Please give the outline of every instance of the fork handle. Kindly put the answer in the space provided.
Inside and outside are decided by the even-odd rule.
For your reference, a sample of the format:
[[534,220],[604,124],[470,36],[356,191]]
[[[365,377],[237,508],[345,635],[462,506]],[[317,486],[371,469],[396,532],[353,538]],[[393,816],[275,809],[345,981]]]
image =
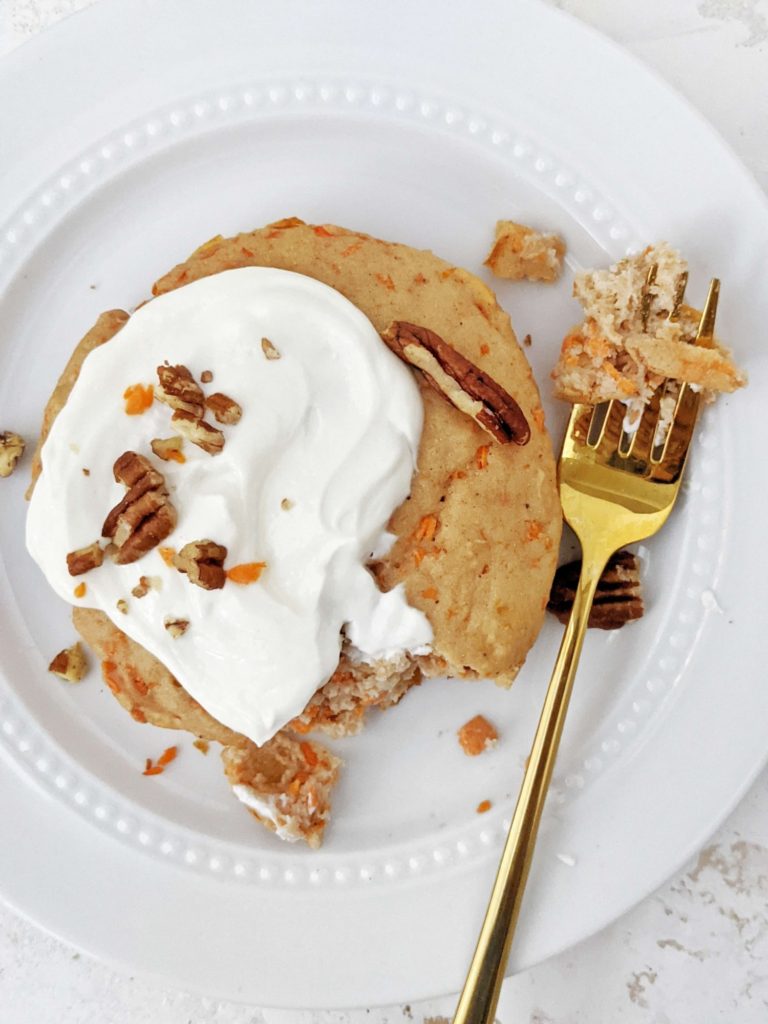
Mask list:
[[492,1024],[527,881],[542,812],[553,770],[590,612],[599,578],[611,553],[584,547],[581,573],[571,613],[552,674],[483,924],[454,1018],[454,1024]]

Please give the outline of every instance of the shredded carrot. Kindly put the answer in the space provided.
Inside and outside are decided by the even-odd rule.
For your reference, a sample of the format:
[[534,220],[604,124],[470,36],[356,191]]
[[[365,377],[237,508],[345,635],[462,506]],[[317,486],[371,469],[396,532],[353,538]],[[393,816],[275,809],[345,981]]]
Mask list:
[[327,230],[323,225],[313,226],[313,231],[315,235],[322,237],[333,237],[333,234]]
[[358,251],[362,248],[362,240],[352,244],[340,253],[341,257],[347,257],[353,254]]
[[486,307],[482,303],[475,302],[474,304],[485,320],[490,320],[490,315]]
[[252,563],[244,563],[233,567],[226,572],[227,577],[235,583],[242,585],[246,585],[254,583],[259,579],[263,571],[266,566],[266,562],[254,562]]
[[174,548],[160,546],[158,551],[165,564],[173,568],[173,558],[176,553]]
[[153,776],[158,775],[163,773],[164,769],[158,766],[146,767],[142,774],[145,776]]
[[528,542],[533,541],[539,538],[543,531],[543,525],[540,521],[534,520],[526,520],[526,538]]
[[153,404],[153,385],[134,384],[129,386],[125,391],[123,396],[125,400],[125,411],[127,415],[138,415],[143,413]]
[[481,344],[480,349],[480,354],[484,356],[490,354],[490,346],[487,344]]
[[426,540],[430,541],[434,539],[439,523],[438,519],[433,513],[425,516],[421,519],[414,536],[414,540]]
[[421,592],[421,596],[426,599],[436,600],[438,596],[438,590],[434,587],[429,587]]
[[417,548],[413,551],[413,555],[416,566],[418,567],[426,556],[426,551],[421,548]]
[[300,748],[305,760],[310,767],[315,767],[318,763],[318,757],[310,743],[303,741],[300,744]]
[[543,409],[539,406],[534,409],[532,415],[535,424],[540,431],[543,431],[545,426],[545,414]]
[[81,598],[86,594],[87,587],[85,582],[81,582],[74,588],[73,593],[76,598]]
[[385,275],[380,273],[376,273],[375,276],[378,282],[385,287],[388,291],[395,291],[395,285],[390,275]]
[[131,717],[136,721],[140,723],[146,723],[147,719],[142,710],[139,707],[135,706],[131,708],[130,713]]
[[186,462],[186,458],[184,454],[180,450],[172,449],[166,452],[166,459],[174,461],[180,464],[184,464]]
[[451,482],[458,479],[466,479],[466,472],[462,470],[455,470],[448,476],[448,481]]
[[477,450],[475,457],[475,461],[478,469],[482,470],[487,467],[488,461],[489,445],[481,445]]
[[253,251],[245,247],[241,247],[241,253],[248,258],[252,258],[254,255]]
[[491,809],[492,805],[490,800],[487,799],[480,802],[477,807],[475,811],[479,814],[485,813]]
[[150,758],[146,758],[145,761],[145,770],[151,769],[152,765],[152,761]]
[[120,688],[119,681],[116,676],[117,672],[117,665],[113,662],[106,660],[101,664],[103,679],[113,693],[118,693]]
[[422,284],[422,285],[427,283],[427,279],[423,273],[417,273],[414,278],[414,283],[418,284]]
[[176,757],[178,753],[178,749],[175,745],[166,749],[157,761],[157,766],[164,767],[171,763]]

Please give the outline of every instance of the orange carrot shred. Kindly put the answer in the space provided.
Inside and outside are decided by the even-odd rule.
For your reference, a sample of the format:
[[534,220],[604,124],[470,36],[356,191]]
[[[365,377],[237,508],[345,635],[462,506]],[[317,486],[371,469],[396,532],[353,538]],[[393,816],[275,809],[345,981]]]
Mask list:
[[313,232],[317,235],[321,237],[333,237],[333,234],[327,230],[323,225],[313,226]]
[[73,593],[76,598],[81,598],[86,594],[87,587],[85,582],[81,582],[74,588]]
[[172,762],[177,757],[178,749],[175,745],[166,749],[157,761],[158,766],[164,767]]
[[438,519],[434,514],[423,516],[413,537],[417,540],[426,540],[430,541],[434,539],[439,523]]
[[254,583],[259,579],[263,571],[266,566],[266,562],[254,562],[252,563],[244,563],[233,567],[226,572],[227,577],[235,583],[242,585],[246,585]]
[[146,776],[152,776],[162,774],[165,768],[158,766],[146,767],[142,774]]
[[173,558],[176,552],[174,548],[160,546],[158,551],[165,564],[173,568]]
[[490,346],[487,344],[481,344],[480,349],[480,354],[484,356],[489,354],[490,350]]
[[536,407],[533,412],[533,419],[535,424],[539,430],[543,431],[545,426],[545,415],[544,410],[540,407]]
[[486,468],[488,461],[489,445],[481,445],[477,450],[475,458],[476,464],[478,469],[482,469]]
[[426,551],[421,548],[417,548],[413,551],[413,555],[416,566],[418,567],[426,556]]
[[154,390],[152,385],[133,384],[129,386],[125,391],[123,396],[125,401],[125,411],[127,415],[138,415],[144,413],[152,404],[154,396],[153,392]]
[[318,763],[318,757],[310,743],[303,741],[300,744],[300,748],[305,760],[310,767],[315,767]]
[[527,529],[526,534],[526,539],[529,541],[534,541],[540,536],[543,531],[543,524],[536,520],[526,520],[526,525]]
[[375,276],[378,282],[382,285],[388,290],[393,292],[395,289],[395,285],[390,275],[385,275],[380,273],[376,273]]
[[426,599],[436,600],[438,596],[438,592],[436,588],[432,586],[427,588],[421,592],[421,596]]
[[184,454],[180,450],[173,449],[166,451],[166,459],[174,461],[180,464],[184,464],[186,462],[186,458]]
[[477,807],[475,811],[479,814],[485,813],[491,809],[492,805],[490,800],[487,799],[480,802]]

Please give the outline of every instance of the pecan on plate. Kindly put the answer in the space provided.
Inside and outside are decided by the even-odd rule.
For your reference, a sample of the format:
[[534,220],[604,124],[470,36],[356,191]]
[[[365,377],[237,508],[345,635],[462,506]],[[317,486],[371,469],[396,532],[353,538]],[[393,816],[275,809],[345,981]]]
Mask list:
[[70,647],[59,652],[50,663],[48,671],[69,682],[75,683],[81,681],[87,671],[87,663],[83,649],[79,641]]
[[180,364],[173,366],[165,364],[157,367],[159,386],[155,394],[157,398],[175,410],[182,410],[198,418],[203,415],[205,398],[203,392],[186,366]]
[[166,616],[164,620],[164,627],[173,639],[177,639],[185,634],[189,626],[189,620],[181,618],[176,618],[172,616]]
[[118,458],[113,467],[115,480],[124,484],[128,489],[126,496],[108,513],[102,528],[102,535],[112,541],[112,557],[117,564],[128,564],[137,560],[165,539],[175,527],[177,518],[176,511],[168,496],[163,475],[156,471],[148,460],[135,452],[127,451]]
[[401,359],[422,372],[427,382],[438,391],[459,410],[470,416],[500,444],[513,442],[522,446],[530,440],[530,427],[518,403],[495,381],[428,328],[401,321],[395,321],[382,333],[382,338],[389,348]]
[[227,554],[227,548],[207,539],[187,543],[179,552],[174,554],[172,558],[173,565],[181,572],[187,574],[190,582],[195,584],[206,590],[222,589],[226,581],[226,574],[223,568],[223,564]]
[[0,477],[9,477],[14,470],[25,449],[25,440],[19,435],[10,431],[0,432]]
[[[644,612],[644,607],[638,558],[632,553],[623,549],[611,556],[599,581],[587,625],[592,628],[619,629],[628,622],[641,618]],[[556,572],[547,607],[561,622],[566,623],[570,615],[581,570],[581,561],[577,560],[559,567]]]

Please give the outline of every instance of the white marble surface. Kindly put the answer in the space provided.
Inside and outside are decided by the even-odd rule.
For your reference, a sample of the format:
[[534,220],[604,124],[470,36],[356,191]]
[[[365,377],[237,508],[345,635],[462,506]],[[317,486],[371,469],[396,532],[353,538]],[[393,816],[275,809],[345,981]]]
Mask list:
[[[497,1013],[502,1024],[674,1024],[725,1022],[732,1024],[764,1024],[768,1019],[768,771],[696,860],[662,889],[602,933],[545,964],[507,981]],[[768,0],[552,0],[555,4],[610,35],[672,82],[713,122],[760,181],[768,189],[768,121],[764,112],[768,79]],[[0,1020],[5,1024],[295,1024],[322,1021],[331,1024],[389,1024],[451,1015],[454,1000],[446,999],[411,1006],[346,1013],[311,1014],[264,1010],[200,998],[119,974],[47,936],[6,909],[0,908]],[[95,0],[0,0],[0,55],[38,31]]]

